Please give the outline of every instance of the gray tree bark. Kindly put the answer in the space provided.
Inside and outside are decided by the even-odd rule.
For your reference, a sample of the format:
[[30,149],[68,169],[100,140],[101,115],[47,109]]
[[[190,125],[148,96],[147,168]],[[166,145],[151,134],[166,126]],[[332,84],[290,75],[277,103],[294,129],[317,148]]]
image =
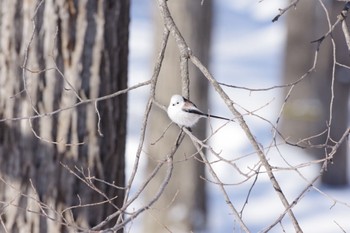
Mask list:
[[[206,205],[205,182],[200,177],[205,177],[204,165],[196,159],[195,155],[196,151],[189,139],[185,138],[174,157],[175,161],[175,168],[170,182],[161,198],[152,209],[150,213],[145,215],[145,222],[144,226],[145,232],[164,232],[165,226],[173,232],[187,232],[205,227],[206,211]],[[204,1],[203,6],[200,1],[191,1],[184,0],[180,1],[169,1],[168,5],[175,22],[191,49],[202,61],[207,66],[209,61],[211,25],[212,21],[212,5],[211,1]],[[180,72],[180,57],[178,49],[174,39],[170,37],[161,71],[156,93],[156,98],[165,105],[169,105],[170,97],[174,94],[187,94],[182,92],[182,84]],[[208,90],[208,85],[206,80],[202,75],[195,67],[190,65],[189,69],[190,85],[190,98],[196,105],[205,112],[208,108],[207,96]],[[156,164],[158,158],[163,158],[178,135],[179,130],[178,126],[174,125],[166,132],[165,137],[155,145],[148,148],[149,153],[151,157],[148,161],[147,170],[151,172]],[[167,115],[162,111],[153,111],[149,127],[151,128],[149,136],[149,141],[154,141],[159,138],[166,128],[170,121]],[[156,36],[155,49],[159,45],[164,24],[158,13],[155,19],[156,25]],[[203,119],[193,129],[194,134],[201,138],[205,138],[206,128],[206,123]],[[148,199],[152,197],[162,181],[162,177],[160,174],[153,182],[147,192]]]
[[[324,107],[324,114],[326,117],[324,121],[330,123],[330,139],[326,142],[330,145],[332,145],[341,138],[345,131],[349,126],[349,95],[350,73],[349,69],[336,65],[334,72],[334,82],[332,79],[332,65],[334,62],[333,52],[330,48],[331,51],[326,59],[328,60],[327,73],[328,75],[323,83],[323,88],[320,88],[318,94],[319,95]],[[326,184],[336,186],[348,184],[347,174],[348,164],[348,141],[346,141],[341,144],[333,158],[332,163],[328,165],[327,170],[322,177],[322,182]],[[340,23],[331,35],[336,45],[335,52],[335,60],[341,64],[349,66],[350,64],[349,57],[349,53],[341,26]],[[332,22],[335,22],[342,9],[344,6],[344,2],[332,2],[331,15]],[[333,104],[332,108],[329,107],[332,100],[332,95],[334,95]],[[330,88],[334,85],[333,92]]]
[[[105,197],[89,187],[62,166],[66,165],[73,171],[82,176],[75,167],[83,171],[85,176],[95,177],[120,186],[124,186],[124,155],[125,147],[127,95],[96,103],[100,116],[100,130],[104,136],[98,134],[98,118],[94,104],[88,104],[62,111],[58,114],[45,116],[29,120],[8,120],[0,122],[0,232],[75,232],[79,229],[89,228],[103,220],[123,203],[123,190],[92,180],[91,183],[109,198],[115,198],[109,202],[88,207],[81,206],[106,201]],[[91,0],[75,1],[55,0],[39,1],[5,0],[0,3],[0,119],[10,119],[47,113],[72,106],[78,102],[108,94],[127,88],[128,29],[129,19],[129,0],[95,1]],[[78,208],[68,209],[74,205]]]
[[[335,69],[334,96],[333,107],[330,111],[330,107],[332,92],[332,76],[333,56],[332,45],[330,39],[326,38],[321,45],[316,66],[316,70],[294,88],[292,93],[286,105],[282,120],[282,130],[284,137],[294,142],[319,134],[327,129],[329,123],[330,125],[329,131],[331,139],[336,141],[340,139],[347,127],[348,123],[349,75],[348,70],[338,66]],[[298,79],[312,67],[316,46],[310,42],[320,37],[328,31],[328,23],[322,8],[311,1],[300,1],[296,10],[289,12],[287,19],[287,38],[284,75],[284,83],[292,83]],[[333,164],[329,164],[327,171],[323,174],[322,179],[323,182],[330,185],[347,185],[347,147],[344,142],[334,156]],[[346,44],[339,25],[332,35],[336,44],[336,56],[338,62],[349,65]],[[326,4],[331,13],[331,22],[334,23],[337,15],[341,12],[342,3],[338,4],[331,2]],[[319,136],[310,140],[312,144],[322,144],[333,145],[333,142],[327,138],[327,132]],[[325,158],[325,149],[311,148],[308,151],[319,158]],[[330,123],[330,117],[332,114],[332,120]]]

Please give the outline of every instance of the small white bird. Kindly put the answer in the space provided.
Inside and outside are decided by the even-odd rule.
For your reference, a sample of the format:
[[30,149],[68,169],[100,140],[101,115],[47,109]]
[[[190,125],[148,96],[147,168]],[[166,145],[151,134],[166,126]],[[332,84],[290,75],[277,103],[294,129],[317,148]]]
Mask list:
[[189,128],[196,124],[200,118],[204,117],[208,118],[214,118],[231,121],[230,119],[204,113],[199,110],[194,103],[180,95],[173,95],[171,98],[170,103],[167,110],[168,115],[171,120],[180,126],[183,126]]

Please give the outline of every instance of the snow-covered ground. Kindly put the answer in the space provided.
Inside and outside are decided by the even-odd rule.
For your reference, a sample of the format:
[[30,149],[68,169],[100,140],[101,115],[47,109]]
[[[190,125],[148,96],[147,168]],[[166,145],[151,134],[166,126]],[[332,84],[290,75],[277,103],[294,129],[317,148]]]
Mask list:
[[[281,76],[283,61],[283,51],[285,36],[283,17],[276,23],[270,22],[286,1],[274,0],[265,0],[261,2],[257,0],[215,0],[215,17],[211,58],[211,70],[217,81],[253,88],[259,88],[268,87],[282,83]],[[336,189],[327,188],[315,183],[322,192],[313,189],[309,190],[293,210],[304,232],[316,232],[321,233],[350,231],[350,208],[341,202],[350,203],[350,188]],[[149,79],[152,71],[151,57],[153,42],[151,15],[157,1],[145,0],[132,0],[131,29],[130,35],[129,86]],[[253,188],[243,214],[243,218],[251,232],[259,232],[276,220],[284,210],[266,175],[261,174]],[[273,122],[275,121],[281,104],[281,90],[277,89],[265,92],[252,92],[244,90],[225,88],[230,97],[239,105],[249,110],[260,109],[256,113]],[[238,223],[234,221],[221,193],[216,185],[208,183],[208,226],[207,233],[225,232],[240,232]],[[148,93],[148,88],[140,88],[129,93],[129,109],[128,132],[127,149],[128,167],[132,167],[139,138],[142,117]],[[226,126],[213,137],[210,142],[214,149],[222,150],[220,155],[228,159],[233,159],[253,151],[242,130],[234,123]],[[316,176],[318,171],[318,165],[309,166],[300,169],[303,177],[294,171],[286,170],[277,172],[276,176],[289,201],[293,201],[307,185],[309,180]],[[277,149],[272,149],[266,153],[272,165],[288,167],[285,160],[292,164],[300,164],[312,160],[302,151],[281,144]],[[268,146],[271,141],[271,127],[265,122],[251,115],[246,120],[257,139],[264,146]],[[246,184],[226,186],[233,203],[238,210],[242,208],[253,180],[249,180]],[[240,182],[243,178],[232,167],[222,163],[216,163],[214,167],[223,181],[229,183]],[[210,102],[215,104],[210,106],[210,112],[224,116],[230,113],[216,93],[210,88]],[[258,162],[257,155],[253,154],[237,161],[237,165],[244,171],[248,171]],[[281,225],[279,224],[270,232],[295,232],[293,227],[287,215]],[[135,233],[141,232],[137,219],[128,230]],[[212,122],[213,127],[219,127],[220,122]],[[335,205],[334,200],[339,200]]]

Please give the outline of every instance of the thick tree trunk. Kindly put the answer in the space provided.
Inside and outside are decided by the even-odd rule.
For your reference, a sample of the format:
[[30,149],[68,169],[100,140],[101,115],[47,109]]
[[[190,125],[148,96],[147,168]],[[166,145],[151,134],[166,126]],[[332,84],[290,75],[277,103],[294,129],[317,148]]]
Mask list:
[[[322,144],[333,145],[335,141],[339,140],[347,128],[348,122],[349,78],[349,71],[339,66],[335,66],[335,76],[334,85],[332,85],[332,71],[334,63],[330,38],[326,38],[321,45],[315,71],[295,87],[286,105],[283,115],[282,131],[285,137],[295,142],[319,134],[327,129],[329,124],[329,132],[330,138],[327,137],[328,131],[317,137],[310,140],[313,144]],[[310,41],[317,39],[328,30],[328,23],[321,7],[311,1],[298,2],[297,10],[289,12],[287,20],[287,40],[284,77],[285,83],[292,83],[298,79],[312,67],[316,44],[310,44]],[[347,146],[344,142],[334,156],[333,164],[329,164],[327,171],[323,174],[322,181],[327,184],[332,185],[347,185]],[[331,34],[336,44],[336,55],[337,61],[343,64],[349,65],[346,44],[340,26]],[[327,7],[331,13],[332,24],[336,20],[336,16],[340,13],[344,3],[338,3],[328,2]],[[324,148],[311,148],[309,151],[319,158],[325,158],[325,152]],[[331,106],[332,94],[332,90],[334,94],[333,104]]]
[[[152,210],[152,214],[147,214],[144,228],[146,232],[164,232],[164,225],[173,232],[189,232],[193,230],[198,230],[205,227],[206,209],[205,181],[200,178],[205,176],[204,165],[196,159],[194,155],[196,151],[189,139],[185,138],[175,156],[175,168],[170,182],[161,198]],[[193,1],[184,0],[180,1],[169,1],[168,5],[175,22],[191,49],[202,61],[206,66],[209,62],[212,5],[211,1],[205,1],[203,5],[198,1]],[[156,91],[156,98],[161,102],[168,105],[170,98],[173,94],[182,94],[182,84],[180,72],[180,57],[177,45],[172,37],[170,37],[161,71],[158,85]],[[198,107],[204,111],[208,109],[207,95],[208,91],[208,84],[206,80],[199,71],[190,65],[189,73],[190,79],[190,99],[196,103]],[[163,158],[169,149],[169,145],[173,144],[179,131],[179,126],[173,125],[166,133],[163,139],[155,145],[149,147],[149,153],[151,157],[148,161],[148,168],[151,172],[156,164],[156,159]],[[150,128],[149,141],[154,141],[163,133],[170,121],[167,115],[162,111],[153,111],[150,123]],[[156,39],[155,48],[158,49],[164,25],[162,20],[157,13],[156,24]],[[193,129],[195,135],[201,138],[205,138],[206,128],[206,122],[202,119]],[[154,196],[154,192],[162,181],[164,177],[158,176],[154,181],[147,194],[150,199]],[[155,54],[159,52],[156,50]]]
[[[99,135],[99,117],[93,104],[83,104],[77,107],[62,111],[58,114],[45,116],[30,120],[4,121],[0,122],[0,186],[1,232],[73,232],[81,228],[88,228],[100,222],[123,202],[123,191],[92,179],[86,180],[104,193],[105,197],[74,176],[63,164],[81,176],[95,177],[120,186],[124,186],[124,157],[126,126],[126,111],[127,95],[96,103],[100,116],[100,130],[103,136]],[[0,2],[0,119],[10,119],[47,113],[72,106],[78,102],[108,94],[126,88],[127,82],[128,30],[129,18],[129,0],[90,1],[56,0],[38,1],[6,0]],[[106,200],[105,196],[114,199],[109,203],[100,204]],[[98,203],[87,208],[82,205]],[[32,17],[36,25],[33,29]],[[77,208],[66,209],[73,206]]]
[[[330,145],[332,145],[342,137],[349,125],[349,95],[350,73],[349,69],[335,65],[334,75],[335,79],[332,81],[332,67],[334,60],[333,56],[331,55],[326,58],[328,61],[328,76],[323,83],[323,85],[318,94],[323,103],[326,118],[323,121],[330,123],[330,139],[326,142]],[[338,149],[333,159],[333,163],[329,164],[327,170],[322,177],[322,182],[328,185],[338,186],[348,184],[348,177],[347,173],[348,167],[348,147],[349,145],[346,140]],[[344,35],[340,25],[331,33],[336,45],[335,56],[337,62],[344,65],[348,66],[350,65],[349,54]],[[334,22],[344,6],[344,2],[332,2],[331,17],[333,22]],[[329,107],[332,99],[332,86],[334,97],[331,110]]]
[[[287,38],[285,55],[284,74],[284,83],[293,83],[304,74],[312,67],[315,47],[309,42],[315,39],[314,33],[316,12],[314,1],[304,1],[299,3],[297,10],[289,11],[287,15]],[[318,133],[321,127],[322,111],[321,101],[317,98],[317,88],[319,80],[312,74],[295,87],[288,100],[285,107],[285,111],[283,112],[282,131],[285,137],[296,142],[301,139],[305,138]]]

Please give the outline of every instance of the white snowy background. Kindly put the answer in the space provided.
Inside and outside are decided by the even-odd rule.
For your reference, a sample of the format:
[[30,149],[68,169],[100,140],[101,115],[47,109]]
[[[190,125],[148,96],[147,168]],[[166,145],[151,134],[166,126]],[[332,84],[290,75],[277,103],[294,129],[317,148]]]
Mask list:
[[[271,19],[278,13],[278,8],[282,8],[287,1],[273,0],[265,0],[261,3],[257,0],[214,0],[214,22],[210,70],[218,81],[251,88],[261,88],[282,84],[283,54],[285,39],[285,28],[283,17],[276,23],[272,23]],[[350,188],[344,188],[336,189],[322,186],[318,181],[315,186],[323,191],[325,195],[311,188],[293,210],[304,232],[315,232],[322,233],[350,231],[350,210],[349,205],[340,203],[350,203]],[[150,79],[153,67],[152,60],[153,39],[152,16],[156,9],[156,1],[148,0],[131,0],[131,11],[129,73],[129,86]],[[243,218],[251,232],[259,232],[268,226],[280,216],[284,209],[280,202],[267,177],[261,174],[250,195],[249,201],[243,213]],[[261,108],[257,114],[275,123],[283,98],[281,89],[263,92],[251,92],[243,90],[224,88],[234,101],[245,108],[251,110]],[[240,232],[239,226],[235,221],[218,187],[213,184],[208,183],[207,187],[208,195],[208,227],[204,233],[229,232]],[[132,167],[138,142],[142,119],[148,95],[148,88],[144,87],[129,93],[127,153],[127,166],[129,173]],[[249,153],[253,150],[242,130],[235,124],[229,124],[219,131],[210,142],[214,149],[222,150],[222,156],[230,160]],[[308,184],[306,178],[310,180],[318,174],[318,166],[313,165],[300,169],[305,179],[293,171],[280,171],[275,174],[290,203]],[[269,151],[267,155],[271,164],[287,167],[283,160],[287,160],[290,164],[299,164],[312,160],[301,151],[287,146],[279,146],[283,158],[273,149]],[[271,141],[271,127],[265,122],[254,117],[246,117],[247,122],[259,142],[267,147]],[[237,209],[241,209],[253,180],[249,180],[246,184],[227,186],[232,201]],[[221,179],[229,183],[238,182],[242,179],[233,168],[221,163],[214,166]],[[210,113],[226,116],[230,113],[213,89],[210,89],[210,103],[216,103],[210,105]],[[238,166],[246,171],[259,161],[255,153],[237,162]],[[282,227],[278,225],[270,232],[295,232],[287,214]],[[140,223],[140,219],[136,219],[125,231],[135,233],[143,232]],[[221,122],[212,121],[211,125],[215,128],[220,127]],[[334,206],[333,198],[340,201]],[[137,177],[142,180],[142,173]]]

